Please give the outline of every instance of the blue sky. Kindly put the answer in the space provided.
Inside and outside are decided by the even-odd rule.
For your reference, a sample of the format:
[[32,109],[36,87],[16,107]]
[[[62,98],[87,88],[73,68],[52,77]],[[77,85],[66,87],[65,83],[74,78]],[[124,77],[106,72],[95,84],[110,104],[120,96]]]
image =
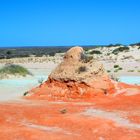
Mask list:
[[0,46],[39,46],[68,45],[83,45],[119,43],[126,44],[138,42],[140,41],[140,0],[0,0]]

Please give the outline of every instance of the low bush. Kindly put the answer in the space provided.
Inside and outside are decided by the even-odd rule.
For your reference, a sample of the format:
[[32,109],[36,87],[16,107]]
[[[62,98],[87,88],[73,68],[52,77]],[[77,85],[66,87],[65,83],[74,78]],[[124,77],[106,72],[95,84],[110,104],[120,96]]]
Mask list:
[[114,68],[119,68],[119,65],[114,65]]
[[20,76],[32,75],[27,69],[21,66],[12,64],[8,64],[6,65],[2,68],[0,70],[0,74],[9,75],[22,75]]
[[127,47],[120,47],[115,49],[111,52],[114,54],[118,54],[119,52],[128,51],[130,49]]
[[115,72],[119,72],[117,71],[124,69],[118,65],[114,65],[115,70],[113,71]]
[[101,52],[97,50],[94,50],[89,53],[91,54],[103,54]]
[[122,70],[124,68],[120,67],[119,66],[118,70]]
[[29,93],[27,92],[26,92],[22,95],[25,96]]
[[128,72],[134,72],[134,70],[128,70]]

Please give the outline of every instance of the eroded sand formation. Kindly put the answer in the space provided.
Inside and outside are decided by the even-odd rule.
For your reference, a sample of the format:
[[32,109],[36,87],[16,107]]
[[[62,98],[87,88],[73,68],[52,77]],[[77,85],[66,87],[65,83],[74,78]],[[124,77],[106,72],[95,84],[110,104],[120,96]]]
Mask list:
[[[63,100],[76,99],[93,99],[93,97],[98,96],[120,95],[120,94],[123,90],[125,91],[124,87],[121,85],[125,85],[129,87],[129,86],[130,85],[118,83],[115,81],[111,80],[109,76],[105,70],[102,64],[94,59],[94,58],[87,56],[84,54],[84,50],[80,47],[74,47],[69,50],[68,50],[64,56],[63,60],[49,76],[48,80],[42,84],[38,87],[32,90],[27,94],[27,98],[38,99],[59,99]],[[135,90],[136,86],[130,86],[131,88]],[[139,88],[137,91],[139,92]]]
[[80,98],[90,98],[98,94],[99,95],[108,94],[112,93],[114,89],[114,85],[109,77],[102,64],[91,57],[89,57],[84,54],[84,50],[80,47],[74,47],[69,50],[66,53],[63,60],[49,76],[48,80],[39,87],[32,90],[28,95],[32,98],[32,97],[43,98],[48,98],[48,97],[73,99]]

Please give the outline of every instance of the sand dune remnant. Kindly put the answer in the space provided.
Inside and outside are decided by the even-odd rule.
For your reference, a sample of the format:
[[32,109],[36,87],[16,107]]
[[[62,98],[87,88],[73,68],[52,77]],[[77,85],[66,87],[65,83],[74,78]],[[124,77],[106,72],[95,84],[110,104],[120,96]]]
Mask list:
[[48,80],[38,87],[30,91],[29,93],[32,93],[31,97],[43,98],[47,97],[68,98],[91,98],[96,95],[102,95],[110,93],[114,90],[114,86],[103,66],[103,64],[97,61],[93,58],[85,54],[83,48],[77,46],[68,50],[64,56],[63,60],[49,76]]

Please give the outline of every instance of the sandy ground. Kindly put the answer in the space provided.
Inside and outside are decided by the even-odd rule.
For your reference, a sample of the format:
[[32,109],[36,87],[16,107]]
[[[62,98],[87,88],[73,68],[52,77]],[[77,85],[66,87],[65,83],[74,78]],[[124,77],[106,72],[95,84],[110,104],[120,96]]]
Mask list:
[[[118,61],[114,62],[104,61],[101,62],[104,64],[106,70],[110,70],[111,72],[109,73],[116,75],[117,77],[120,76],[140,76],[140,61],[131,61],[127,60],[129,61]],[[120,65],[118,66],[122,68],[123,69],[116,72],[115,71],[114,65]]]

